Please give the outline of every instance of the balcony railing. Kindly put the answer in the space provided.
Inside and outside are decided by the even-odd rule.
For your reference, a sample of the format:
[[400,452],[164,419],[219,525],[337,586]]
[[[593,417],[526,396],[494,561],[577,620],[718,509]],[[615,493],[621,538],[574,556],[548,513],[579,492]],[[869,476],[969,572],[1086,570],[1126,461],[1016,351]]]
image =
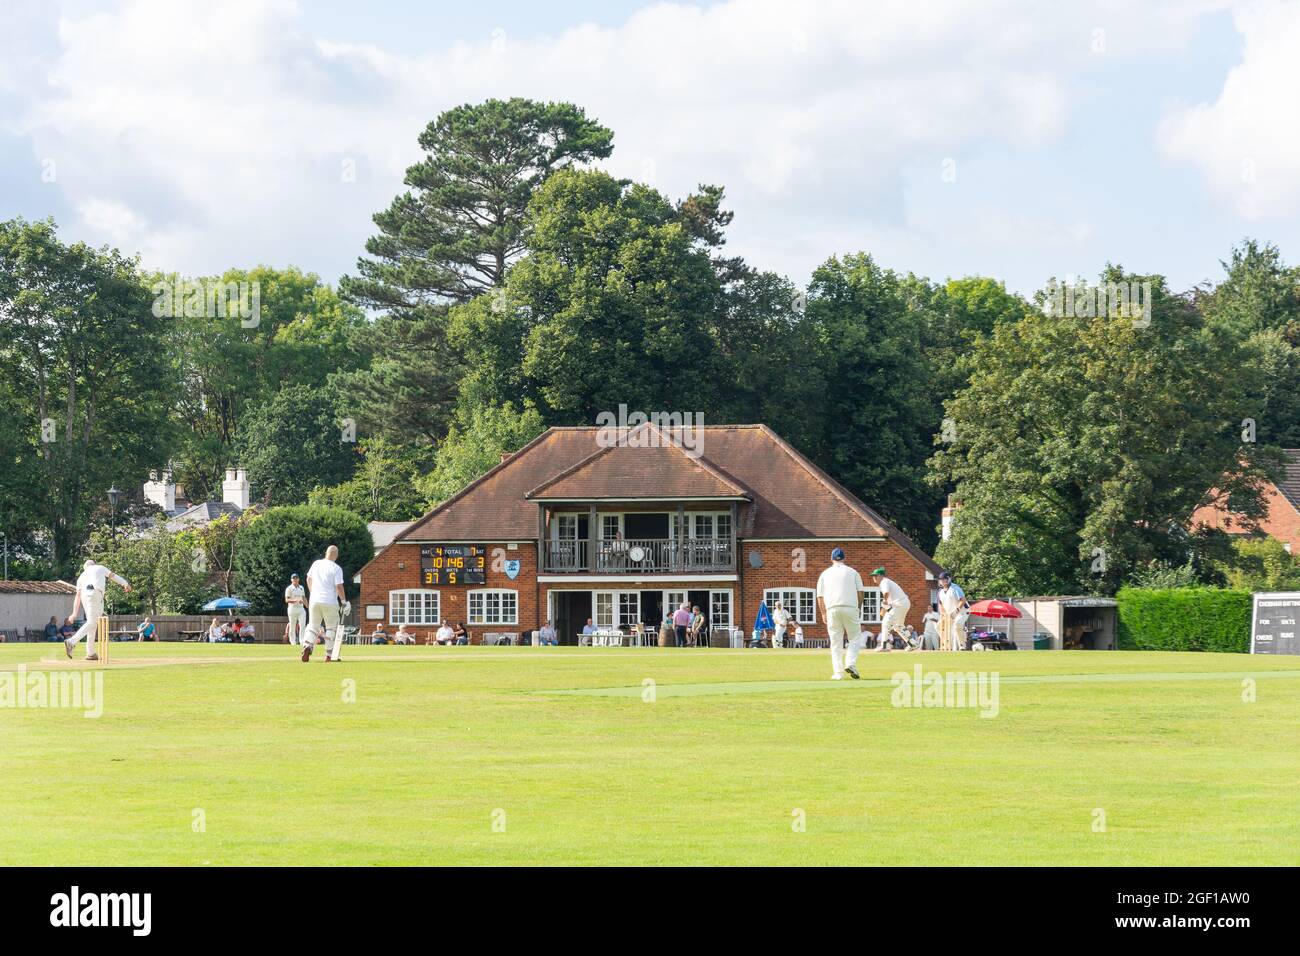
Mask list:
[[735,542],[729,538],[716,538],[595,540],[583,539],[566,539],[545,542],[544,573],[606,573],[610,574],[727,572],[735,570]]

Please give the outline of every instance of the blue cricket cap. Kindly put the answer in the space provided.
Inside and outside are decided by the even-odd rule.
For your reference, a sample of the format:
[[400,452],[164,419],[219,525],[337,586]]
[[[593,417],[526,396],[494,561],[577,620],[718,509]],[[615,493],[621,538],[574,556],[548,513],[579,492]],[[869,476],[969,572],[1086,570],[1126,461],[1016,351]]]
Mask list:
[[845,553],[843,549],[839,547],[833,549],[831,554],[832,560],[842,561],[845,557]]

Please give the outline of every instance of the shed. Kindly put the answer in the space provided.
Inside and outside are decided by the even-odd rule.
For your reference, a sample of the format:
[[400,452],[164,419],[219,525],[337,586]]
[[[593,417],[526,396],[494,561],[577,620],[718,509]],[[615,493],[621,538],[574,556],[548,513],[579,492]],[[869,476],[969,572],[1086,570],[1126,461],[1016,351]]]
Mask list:
[[0,631],[8,641],[23,637],[28,630],[41,631],[52,616],[61,623],[71,611],[75,590],[74,586],[64,581],[24,581],[2,580],[0,584]]
[[1051,649],[1114,650],[1117,646],[1116,629],[1117,601],[1111,598],[1095,596],[1058,596],[1015,597],[1011,602],[1021,613],[1023,617],[1011,621],[1011,635],[1018,649],[1034,649],[1034,634],[1045,634],[1049,636]]

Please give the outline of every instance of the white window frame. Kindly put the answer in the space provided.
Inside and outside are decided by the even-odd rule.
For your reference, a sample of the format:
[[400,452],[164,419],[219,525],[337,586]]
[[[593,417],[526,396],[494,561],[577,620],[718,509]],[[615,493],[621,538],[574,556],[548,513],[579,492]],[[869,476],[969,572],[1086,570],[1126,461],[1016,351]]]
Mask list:
[[[518,625],[518,590],[482,588],[467,591],[467,623],[473,625]],[[489,598],[498,598],[495,618],[490,613]],[[479,606],[476,614],[475,608],[476,600]]]
[[878,587],[868,586],[864,588],[862,606],[860,616],[860,624],[880,624],[881,592]]
[[[709,626],[713,629],[724,627],[729,633],[732,626],[733,592],[729,589],[718,589],[709,591]],[[719,599],[720,597],[725,598],[725,609]]]
[[[389,591],[388,598],[389,623],[395,625],[431,626],[441,624],[441,614],[440,591],[433,589],[400,589]],[[420,611],[424,612],[418,619],[409,613],[411,608],[411,598],[414,594],[424,596],[424,600],[420,601]],[[432,605],[432,619],[428,619],[429,606]],[[433,601],[427,600],[430,595]]]
[[[731,532],[730,525],[731,516],[730,511],[720,511],[716,512],[687,512],[690,538],[695,539],[701,538],[714,539],[725,537],[730,537]],[[698,521],[703,518],[707,518],[708,533],[704,535],[699,535]],[[719,532],[719,524],[724,521],[728,526],[725,536]]]
[[812,588],[794,587],[766,588],[763,599],[767,604],[769,611],[773,611],[778,598],[782,601],[784,609],[789,612],[793,623],[800,625],[815,625],[817,621],[816,591]]
[[[615,626],[630,630],[640,619],[640,590],[601,589],[592,592],[592,612],[593,624],[599,629],[606,629]],[[602,601],[606,603],[606,608],[602,609]],[[607,610],[608,614],[602,614],[602,610]]]
[[[555,520],[553,524],[553,541],[576,541],[578,538],[579,514],[571,512],[560,512],[555,515]],[[566,533],[566,525],[571,525],[571,533]]]

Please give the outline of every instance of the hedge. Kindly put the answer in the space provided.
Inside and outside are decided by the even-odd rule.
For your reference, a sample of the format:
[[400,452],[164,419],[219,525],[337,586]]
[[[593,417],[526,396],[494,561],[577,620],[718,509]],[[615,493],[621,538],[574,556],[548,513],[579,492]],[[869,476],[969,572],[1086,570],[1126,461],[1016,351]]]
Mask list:
[[339,562],[344,572],[346,594],[354,597],[358,591],[352,583],[353,575],[374,556],[373,542],[366,521],[358,515],[344,509],[307,505],[270,507],[256,521],[240,529],[236,541],[234,567],[237,595],[251,603],[250,613],[257,615],[276,615],[285,613],[283,593],[292,572],[298,572],[305,588],[307,570],[313,561],[321,557],[329,544],[338,545]]
[[1150,589],[1125,588],[1118,591],[1117,635],[1119,648],[1128,650],[1195,651],[1250,653],[1252,595],[1249,591],[1203,588]]

